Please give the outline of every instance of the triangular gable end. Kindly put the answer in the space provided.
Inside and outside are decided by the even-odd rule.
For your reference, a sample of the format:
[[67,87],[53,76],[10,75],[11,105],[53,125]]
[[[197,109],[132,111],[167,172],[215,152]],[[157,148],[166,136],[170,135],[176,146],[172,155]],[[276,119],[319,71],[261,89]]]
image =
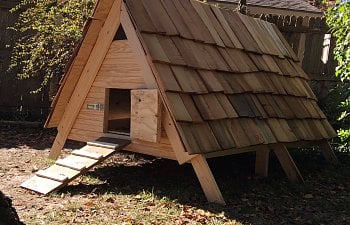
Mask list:
[[[95,14],[97,23],[104,23],[99,25],[102,26],[99,30],[97,38],[95,42],[87,59],[85,65],[79,65],[77,57],[74,60],[69,71],[69,75],[74,71],[73,66],[76,64],[83,68],[78,76],[74,76],[73,81],[76,81],[76,86],[67,81],[72,76],[68,76],[57,98],[55,107],[52,114],[49,118],[50,120],[54,119],[55,112],[59,113],[58,117],[53,124],[57,124],[57,121],[60,121],[57,127],[58,132],[51,150],[49,157],[54,159],[58,157],[70,132],[74,122],[81,108],[93,82],[105,56],[120,24],[120,11],[122,2],[121,0],[111,1],[100,1],[95,10]],[[89,32],[94,32],[95,30],[90,26],[85,36],[89,36]],[[64,101],[62,105],[58,104],[60,100]],[[100,21],[99,18],[107,18],[104,20]],[[63,107],[63,109],[57,110],[58,107]],[[112,3],[111,6],[104,3]],[[65,86],[68,90],[64,91]],[[84,73],[84,77],[80,75]],[[50,121],[46,124],[50,125]],[[69,94],[66,97],[65,94]]]
[[67,64],[65,68],[65,73],[60,82],[60,87],[51,105],[52,110],[49,115],[45,124],[45,128],[58,127],[60,121],[62,117],[66,107],[79,80],[85,66],[96,43],[100,33],[112,7],[114,1],[98,1],[95,7],[94,12],[94,17],[88,19],[84,28],[83,35],[84,38],[81,41],[76,47],[72,56],[70,60]]
[[[121,23],[115,33],[114,39],[123,39],[124,31],[128,37],[127,41],[116,41],[110,40],[110,46],[105,54],[104,61],[102,59],[100,67],[98,65],[98,71],[95,70],[95,76],[92,75],[89,82],[90,86],[87,83],[87,79],[84,71],[86,71],[86,64],[83,68],[84,77],[77,82],[66,108],[59,123],[58,129],[59,131],[49,157],[56,158],[59,153],[59,149],[64,143],[69,136],[83,135],[76,131],[77,133],[72,133],[75,128],[76,124],[84,122],[79,119],[79,115],[83,114],[84,106],[88,104],[88,98],[90,97],[95,99],[97,94],[93,93],[101,90],[94,90],[99,87],[92,87],[92,83],[98,83],[96,75],[104,69],[104,65],[108,59],[108,55],[114,55],[119,53],[112,52],[114,49],[123,51],[131,47],[133,48],[133,52],[142,74],[144,77],[145,86],[149,89],[155,89],[157,86],[156,80],[154,79],[153,72],[146,58],[146,56],[140,41],[137,36],[137,34],[129,16],[126,12],[126,8],[123,4],[120,18]],[[170,118],[170,114],[166,107],[164,114],[163,125],[175,152],[174,153],[180,164],[184,163],[197,155],[189,156],[185,150],[174,124],[175,124]],[[84,104],[73,114],[69,106],[69,102],[73,100],[78,88],[81,88],[81,82],[84,82],[84,86],[86,94],[84,100],[83,97],[85,93],[79,92],[80,99]],[[55,122],[51,116],[48,120],[48,125],[55,126]],[[144,84],[139,84],[138,86],[132,87],[126,87],[130,89],[143,88]],[[60,92],[55,101],[61,101],[63,95]],[[56,104],[53,114],[59,112],[59,105]],[[73,71],[69,70],[65,78],[68,79]],[[84,54],[84,50],[81,45],[77,55],[82,51]],[[86,33],[85,37],[89,36],[89,32],[94,32],[89,29]],[[64,90],[67,83],[66,81],[60,89]],[[69,112],[72,114],[67,118],[64,116]],[[89,56],[95,58],[92,50]],[[90,129],[97,129],[96,127],[90,125]],[[77,103],[73,109],[77,110]],[[121,64],[117,65],[114,65],[115,67],[122,66]],[[73,64],[78,59],[74,58]],[[84,126],[88,129],[89,124]],[[106,68],[109,70],[113,70],[113,68]],[[93,96],[89,96],[92,92]],[[67,123],[69,119],[70,124]],[[127,78],[129,76],[123,76]]]

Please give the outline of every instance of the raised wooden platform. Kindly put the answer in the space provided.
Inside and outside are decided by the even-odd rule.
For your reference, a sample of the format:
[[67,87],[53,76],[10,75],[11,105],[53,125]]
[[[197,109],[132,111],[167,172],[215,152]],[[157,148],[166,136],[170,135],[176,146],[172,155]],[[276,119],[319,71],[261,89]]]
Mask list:
[[112,140],[108,140],[108,142],[96,141],[92,142],[88,142],[86,146],[78,150],[74,150],[70,155],[63,159],[60,159],[55,162],[55,164],[44,170],[40,170],[32,177],[28,180],[22,183],[21,187],[43,194],[47,194],[62,187],[67,185],[70,182],[87,171],[94,166],[100,163],[109,157],[117,151],[122,149],[131,142],[119,139],[114,139]]

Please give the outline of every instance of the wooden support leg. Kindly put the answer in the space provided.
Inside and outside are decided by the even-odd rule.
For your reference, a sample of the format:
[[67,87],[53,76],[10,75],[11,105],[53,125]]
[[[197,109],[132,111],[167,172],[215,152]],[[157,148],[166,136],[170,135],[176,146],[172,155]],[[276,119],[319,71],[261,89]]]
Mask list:
[[211,202],[225,205],[226,204],[221,193],[213,175],[208,165],[205,157],[201,155],[199,155],[192,159],[191,158],[191,162],[196,174],[198,178],[205,195],[208,201]]
[[277,144],[272,146],[273,149],[281,165],[289,180],[294,182],[299,181],[300,181],[304,182],[303,178],[300,172],[289,153],[286,147],[282,144]]
[[257,149],[256,154],[255,173],[258,176],[263,177],[267,177],[268,173],[269,159],[269,154],[270,150],[269,150],[268,146],[262,146],[261,148]]
[[66,141],[66,138],[62,137],[61,133],[59,132],[58,132],[52,147],[49,156],[49,158],[55,160],[58,158],[63,148]]
[[337,164],[338,162],[338,160],[334,152],[329,143],[326,139],[325,139],[318,142],[318,145],[323,155],[328,162],[333,164]]

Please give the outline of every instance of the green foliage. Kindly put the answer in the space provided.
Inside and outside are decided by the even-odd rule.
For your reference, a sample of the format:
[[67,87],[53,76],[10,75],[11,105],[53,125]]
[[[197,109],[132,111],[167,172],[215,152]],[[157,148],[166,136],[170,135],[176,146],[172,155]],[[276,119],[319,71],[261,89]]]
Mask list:
[[338,61],[338,65],[336,75],[340,77],[344,81],[350,81],[350,3],[342,3],[328,10],[327,18],[327,22],[331,29],[333,35],[336,39],[336,46],[334,50],[336,60]]
[[324,110],[326,114],[328,119],[336,130],[338,131],[339,143],[339,151],[348,151],[350,148],[350,103],[349,99],[350,91],[350,83],[339,83],[339,84],[331,88],[328,95],[326,99],[320,99],[320,107]]
[[13,28],[17,33],[18,37],[16,44],[13,47],[13,53],[11,59],[10,71],[14,71],[19,79],[35,78],[41,80],[41,86],[34,91],[40,91],[42,87],[48,84],[49,80],[53,77],[62,75],[64,67],[73,52],[74,47],[82,36],[82,29],[86,20],[91,14],[94,4],[94,0],[70,0],[63,3],[56,3],[60,1],[54,0],[37,1],[35,0],[22,0],[22,2],[11,11],[15,13],[19,13],[19,19]]
[[336,45],[334,50],[335,58],[338,63],[336,70],[336,75],[345,83],[339,87],[337,87],[337,91],[341,93],[338,95],[342,97],[341,101],[333,101],[335,102],[339,102],[336,109],[339,112],[337,120],[340,122],[338,133],[340,140],[342,144],[341,148],[349,149],[350,145],[350,84],[349,86],[350,78],[350,2],[345,2],[344,0],[341,4],[338,0],[338,4],[328,10],[327,15],[327,23],[331,29],[331,31],[336,40]]

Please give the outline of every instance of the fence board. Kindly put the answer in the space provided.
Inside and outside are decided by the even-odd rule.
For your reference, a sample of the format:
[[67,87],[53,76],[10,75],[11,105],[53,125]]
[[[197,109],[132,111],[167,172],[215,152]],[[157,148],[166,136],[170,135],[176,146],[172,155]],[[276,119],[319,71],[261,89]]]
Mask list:
[[326,63],[323,63],[322,59],[324,44],[324,39],[329,30],[324,18],[295,17],[270,15],[254,15],[254,17],[258,17],[262,19],[276,24],[294,50],[301,60],[303,69],[309,76],[311,80],[310,83],[313,90],[319,99],[325,98],[328,94],[329,86],[338,83],[339,79],[335,77],[335,71],[337,63],[334,59],[333,49],[334,49],[335,40],[331,38],[328,59]]
[[40,121],[45,120],[48,112],[49,104],[48,91],[46,90],[39,94],[30,94],[31,91],[40,85],[40,80],[18,80],[15,76],[15,74],[7,73],[11,51],[12,50],[6,46],[13,43],[14,36],[11,30],[8,30],[7,27],[12,26],[17,20],[17,15],[9,12],[9,10],[17,4],[20,0],[0,0],[0,120],[19,120]]

